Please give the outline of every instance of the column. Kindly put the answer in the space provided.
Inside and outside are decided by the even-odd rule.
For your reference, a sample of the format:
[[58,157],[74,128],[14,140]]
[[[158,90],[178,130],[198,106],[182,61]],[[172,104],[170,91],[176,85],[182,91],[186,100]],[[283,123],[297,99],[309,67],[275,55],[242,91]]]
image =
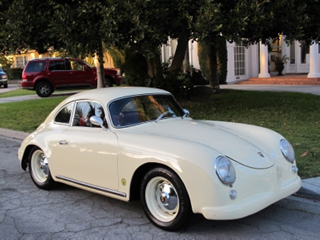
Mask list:
[[261,43],[260,41],[260,74],[257,76],[260,78],[270,78],[270,75],[268,71],[268,46]]
[[320,46],[316,43],[313,43],[310,47],[310,66],[309,73],[307,77],[309,78],[313,78],[320,77],[319,69],[318,64],[318,46]]

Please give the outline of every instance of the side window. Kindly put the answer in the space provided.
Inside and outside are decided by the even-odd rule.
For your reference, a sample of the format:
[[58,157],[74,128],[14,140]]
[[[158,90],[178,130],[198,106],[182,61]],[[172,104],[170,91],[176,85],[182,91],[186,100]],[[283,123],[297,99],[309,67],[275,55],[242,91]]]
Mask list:
[[44,61],[30,61],[27,66],[25,70],[25,72],[40,72],[44,70],[46,62]]
[[81,101],[76,103],[76,108],[72,126],[91,127],[99,127],[90,123],[90,117],[95,116],[97,116],[101,118],[104,122],[104,126],[107,127],[106,121],[105,118],[105,114],[102,106],[98,103],[90,101]]
[[65,106],[59,111],[54,120],[54,122],[59,123],[65,124],[69,124],[74,104],[73,102]]
[[82,70],[84,70],[84,64],[80,62],[76,61],[70,61],[71,65],[71,70],[77,71]]
[[65,61],[63,60],[59,61],[50,61],[49,67],[49,71],[57,71],[57,70],[59,71],[66,70],[65,63]]

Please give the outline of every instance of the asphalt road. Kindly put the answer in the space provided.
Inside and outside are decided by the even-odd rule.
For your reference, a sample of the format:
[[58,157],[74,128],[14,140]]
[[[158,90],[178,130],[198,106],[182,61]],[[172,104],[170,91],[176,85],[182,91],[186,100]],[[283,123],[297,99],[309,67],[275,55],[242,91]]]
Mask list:
[[180,232],[167,232],[153,226],[145,216],[139,202],[126,203],[99,195],[63,185],[52,191],[39,190],[32,182],[28,172],[24,172],[20,167],[16,154],[22,140],[0,137],[0,239],[136,239],[218,239],[319,239],[320,231],[320,209],[318,204],[313,206],[311,200],[309,204],[301,203],[305,208],[294,207],[298,202],[292,201],[288,198],[277,203],[258,213],[243,219],[230,221],[209,221],[198,215],[194,217],[189,226]]

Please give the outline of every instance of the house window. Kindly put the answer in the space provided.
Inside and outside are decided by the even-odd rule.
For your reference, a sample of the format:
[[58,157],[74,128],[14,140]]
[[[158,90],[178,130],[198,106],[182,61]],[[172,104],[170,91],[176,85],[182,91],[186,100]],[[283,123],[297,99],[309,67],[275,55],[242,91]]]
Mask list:
[[17,56],[15,59],[15,63],[16,67],[20,67],[22,68],[26,65],[27,61],[27,57],[25,56]]
[[290,62],[291,64],[295,64],[295,43],[294,41],[291,45],[290,43]]
[[241,44],[236,44],[235,48],[234,49],[234,63],[235,71],[234,69],[235,76],[244,75],[245,75],[245,47]]
[[301,50],[301,63],[304,64],[306,63],[306,55],[309,54],[309,45],[308,45],[303,41],[301,44],[300,48]]

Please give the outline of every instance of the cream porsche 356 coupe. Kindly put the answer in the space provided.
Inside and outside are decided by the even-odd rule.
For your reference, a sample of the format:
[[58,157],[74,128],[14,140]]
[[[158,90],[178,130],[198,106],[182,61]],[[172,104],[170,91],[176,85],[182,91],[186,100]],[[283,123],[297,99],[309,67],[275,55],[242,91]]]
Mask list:
[[217,220],[238,219],[252,214],[298,191],[301,185],[293,149],[289,142],[276,132],[264,128],[244,124],[214,121],[192,120],[187,110],[182,109],[169,92],[158,89],[135,87],[100,89],[85,91],[69,97],[59,104],[39,127],[23,141],[18,153],[22,169],[29,169],[32,180],[40,189],[51,189],[55,182],[59,182],[121,200],[126,201],[140,198],[145,214],[154,225],[166,230],[177,230],[185,225],[194,213],[201,214],[208,219]]

